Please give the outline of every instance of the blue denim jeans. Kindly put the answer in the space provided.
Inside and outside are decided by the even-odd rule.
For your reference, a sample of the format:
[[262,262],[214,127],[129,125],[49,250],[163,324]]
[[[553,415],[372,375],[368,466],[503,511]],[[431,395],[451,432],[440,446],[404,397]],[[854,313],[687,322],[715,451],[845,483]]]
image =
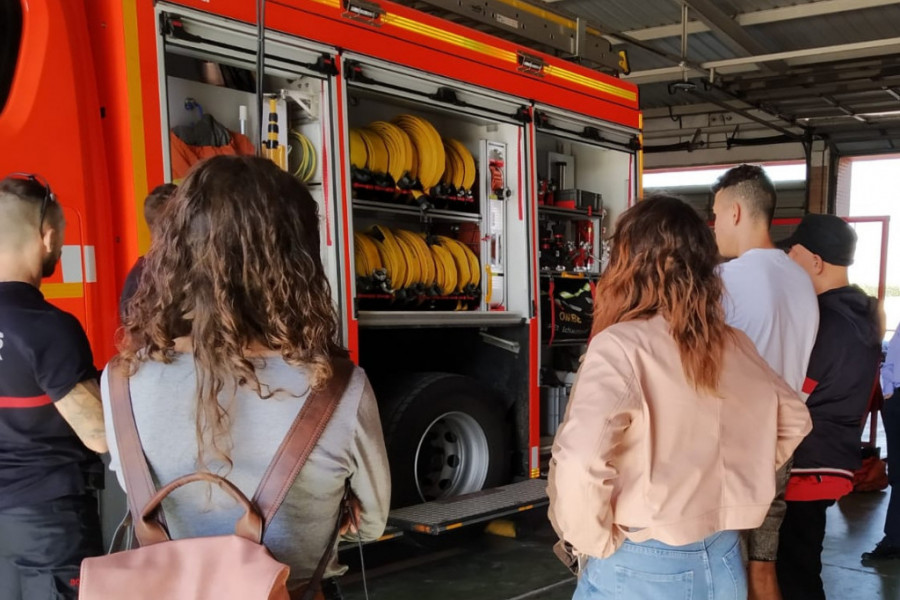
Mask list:
[[572,600],[747,600],[746,572],[742,559],[739,532],[727,531],[717,533],[701,541],[683,546],[670,546],[654,540],[638,543],[626,542],[611,556],[605,559],[590,558],[584,568]]

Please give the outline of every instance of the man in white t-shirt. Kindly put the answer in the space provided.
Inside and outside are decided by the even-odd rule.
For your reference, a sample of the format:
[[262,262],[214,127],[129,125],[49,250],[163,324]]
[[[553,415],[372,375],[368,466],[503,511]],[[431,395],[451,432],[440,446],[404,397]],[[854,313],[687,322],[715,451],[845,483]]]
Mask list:
[[[793,388],[802,394],[810,355],[815,341],[818,325],[818,304],[816,294],[808,275],[782,251],[774,246],[769,232],[774,212],[776,196],[774,186],[761,167],[745,164],[730,169],[713,185],[716,240],[721,254],[730,261],[722,265],[721,272],[726,291],[723,301],[728,323],[749,335],[764,359]],[[748,580],[750,600],[781,600],[775,569],[779,529],[785,510],[783,495],[790,464],[778,472],[778,494],[763,525],[748,536]]]

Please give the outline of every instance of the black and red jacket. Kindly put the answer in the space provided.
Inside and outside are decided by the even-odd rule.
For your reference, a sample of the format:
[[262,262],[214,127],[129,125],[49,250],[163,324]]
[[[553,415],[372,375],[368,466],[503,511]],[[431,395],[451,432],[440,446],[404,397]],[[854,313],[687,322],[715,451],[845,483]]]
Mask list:
[[817,337],[811,354],[804,391],[809,394],[807,404],[813,423],[812,431],[796,449],[793,462],[792,475],[838,476],[852,479],[854,471],[861,467],[860,442],[863,416],[866,412],[877,374],[881,355],[881,329],[876,299],[854,286],[847,286],[827,291],[819,295],[820,321]]

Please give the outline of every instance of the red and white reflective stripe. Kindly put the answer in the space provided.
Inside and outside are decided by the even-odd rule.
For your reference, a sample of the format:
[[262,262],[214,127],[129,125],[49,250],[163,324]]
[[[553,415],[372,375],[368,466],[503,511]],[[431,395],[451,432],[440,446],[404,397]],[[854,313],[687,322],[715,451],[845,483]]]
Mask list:
[[0,397],[0,409],[9,408],[35,408],[45,406],[52,404],[52,401],[49,396],[45,395],[21,398],[13,397]]

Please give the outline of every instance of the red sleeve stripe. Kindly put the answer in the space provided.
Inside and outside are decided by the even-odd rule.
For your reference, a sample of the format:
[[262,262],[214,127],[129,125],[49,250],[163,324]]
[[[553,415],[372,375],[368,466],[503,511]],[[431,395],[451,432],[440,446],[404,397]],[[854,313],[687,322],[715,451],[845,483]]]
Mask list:
[[45,406],[52,404],[50,397],[46,395],[25,398],[17,397],[0,397],[0,409],[9,408],[35,408]]
[[812,379],[807,377],[804,382],[802,388],[802,392],[808,395],[812,393],[818,385],[818,381]]

